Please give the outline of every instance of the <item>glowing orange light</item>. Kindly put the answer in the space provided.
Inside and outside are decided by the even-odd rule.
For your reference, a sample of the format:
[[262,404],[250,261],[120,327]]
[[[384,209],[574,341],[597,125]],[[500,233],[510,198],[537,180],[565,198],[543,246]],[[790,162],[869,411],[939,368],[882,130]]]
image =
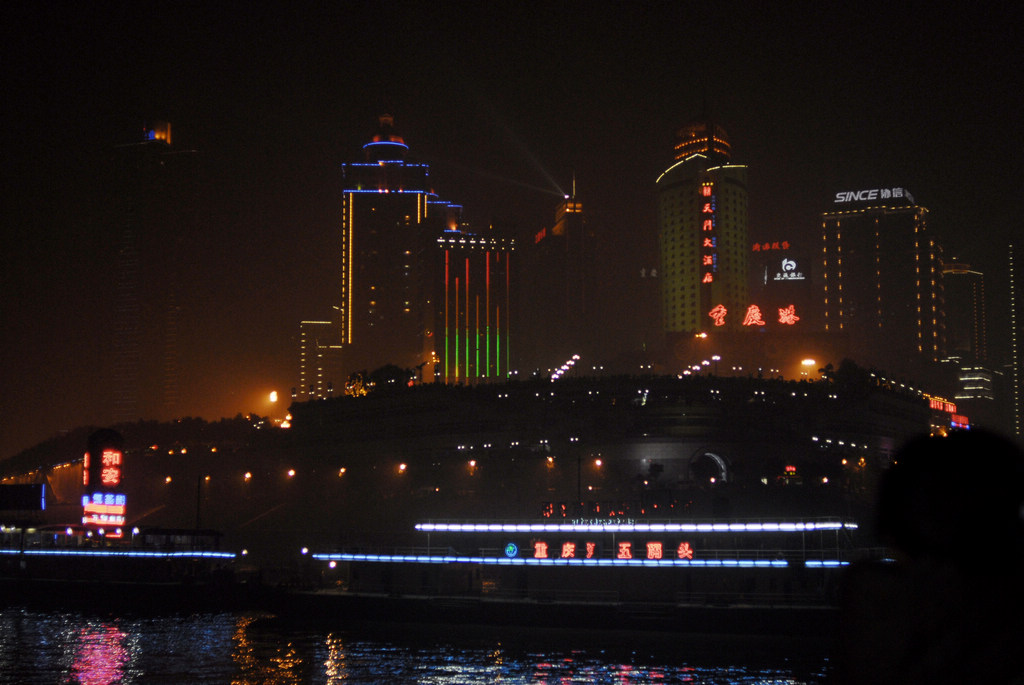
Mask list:
[[663,544],[659,541],[650,541],[646,543],[647,559],[663,559]]
[[677,549],[677,557],[680,559],[693,559],[693,550],[688,542],[685,541],[680,543]]
[[548,546],[546,542],[540,541],[535,541],[534,544],[534,558],[548,558]]
[[624,542],[619,542],[618,546],[617,559],[632,559],[632,543],[627,541]]
[[702,283],[712,283],[714,279],[712,273],[708,272],[706,273],[705,273],[702,279]]
[[576,544],[573,542],[563,542],[561,549],[561,558],[574,558],[575,556]]
[[725,326],[725,317],[728,310],[721,304],[717,304],[708,314],[714,321],[714,326]]

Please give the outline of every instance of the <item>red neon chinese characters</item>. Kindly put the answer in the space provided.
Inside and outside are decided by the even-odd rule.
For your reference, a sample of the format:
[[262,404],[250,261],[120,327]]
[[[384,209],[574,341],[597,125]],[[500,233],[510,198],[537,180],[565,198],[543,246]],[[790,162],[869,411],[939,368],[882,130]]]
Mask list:
[[576,544],[573,542],[563,542],[561,549],[561,558],[574,558],[575,556]]
[[725,326],[725,317],[727,313],[727,309],[721,304],[717,304],[708,314],[714,321],[714,326]]
[[693,550],[688,542],[685,541],[680,543],[676,551],[678,559],[693,559]]
[[713,213],[712,204],[709,202],[703,205],[702,209],[702,213],[709,213],[707,214]]
[[651,560],[662,559],[663,557],[663,546],[661,542],[656,541],[646,542],[646,547],[647,559]]
[[709,232],[713,230],[713,223],[711,219],[705,219],[702,224],[702,231]]
[[757,305],[750,305],[747,310],[742,325],[747,326],[762,326],[766,325],[762,318],[762,315],[760,309]]
[[701,195],[706,197],[710,197],[712,192],[712,187],[709,185],[704,185],[701,189]]
[[713,282],[713,277],[712,273],[708,272],[706,273],[705,273],[702,279],[702,283],[709,283]]
[[713,265],[713,256],[711,255],[703,255],[702,261],[702,265],[709,266]]
[[89,483],[89,475],[90,459],[90,455],[87,451],[85,454],[84,452],[83,469],[83,485],[88,487]]
[[103,450],[101,457],[101,461],[102,469],[100,475],[102,485],[107,486],[111,486],[118,485],[121,480],[121,475],[122,453],[116,450]]
[[714,243],[711,238],[705,236],[702,246],[706,248],[713,248],[715,247]]
[[618,542],[618,548],[617,559],[632,559],[632,543],[627,541],[628,542]]
[[792,325],[801,318],[795,315],[795,305],[790,305],[787,307],[778,309],[779,315],[778,321],[783,324]]
[[534,544],[534,558],[548,558],[548,546],[546,542],[540,541],[535,541]]
[[586,542],[586,558],[588,559],[593,558],[596,548],[596,543],[592,542]]

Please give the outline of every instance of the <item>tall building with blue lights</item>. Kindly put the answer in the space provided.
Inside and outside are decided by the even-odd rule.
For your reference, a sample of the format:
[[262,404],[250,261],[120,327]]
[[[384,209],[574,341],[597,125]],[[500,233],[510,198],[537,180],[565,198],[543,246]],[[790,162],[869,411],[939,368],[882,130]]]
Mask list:
[[340,295],[336,318],[342,373],[373,369],[389,363],[411,369],[430,359],[431,353],[426,334],[426,306],[428,298],[424,271],[424,230],[427,216],[440,206],[431,187],[429,165],[406,161],[407,145],[394,129],[392,116],[380,116],[378,131],[363,147],[366,161],[343,164]]
[[686,125],[678,133],[674,162],[657,179],[660,266],[663,324],[669,338],[692,336],[701,332],[741,330],[748,303],[748,227],[747,166],[731,163],[731,148],[724,129],[710,121],[698,121]]
[[343,182],[340,283],[339,297],[329,323],[305,320],[300,327],[300,367],[296,399],[324,397],[343,387],[353,373],[369,373],[388,364],[415,371],[418,380],[464,383],[507,376],[510,363],[510,263],[515,241],[477,235],[462,223],[462,206],[440,199],[432,189],[429,165],[405,160],[409,148],[395,130],[392,115],[382,115],[375,135],[363,147],[365,161],[342,163]]

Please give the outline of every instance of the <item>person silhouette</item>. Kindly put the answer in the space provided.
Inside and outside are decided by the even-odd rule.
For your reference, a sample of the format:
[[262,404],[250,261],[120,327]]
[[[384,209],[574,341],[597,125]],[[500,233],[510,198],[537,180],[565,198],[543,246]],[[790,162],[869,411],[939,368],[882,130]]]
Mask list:
[[837,673],[842,683],[1024,683],[1024,510],[1024,454],[1014,443],[993,433],[975,430],[954,432],[947,437],[922,437],[911,440],[896,453],[893,465],[880,478],[876,508],[876,532],[890,554],[881,560],[851,564],[844,581]]

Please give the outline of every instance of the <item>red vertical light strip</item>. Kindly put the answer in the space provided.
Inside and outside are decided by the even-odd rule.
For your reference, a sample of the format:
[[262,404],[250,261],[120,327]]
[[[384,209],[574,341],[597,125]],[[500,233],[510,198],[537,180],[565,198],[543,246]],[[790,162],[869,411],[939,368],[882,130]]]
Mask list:
[[446,249],[445,254],[444,279],[444,351],[444,377],[446,384],[449,379],[449,311],[449,301],[450,293],[449,289],[450,267],[450,250]]
[[470,260],[468,256],[465,260],[465,332],[466,336],[465,363],[465,376],[469,381],[470,373]]

